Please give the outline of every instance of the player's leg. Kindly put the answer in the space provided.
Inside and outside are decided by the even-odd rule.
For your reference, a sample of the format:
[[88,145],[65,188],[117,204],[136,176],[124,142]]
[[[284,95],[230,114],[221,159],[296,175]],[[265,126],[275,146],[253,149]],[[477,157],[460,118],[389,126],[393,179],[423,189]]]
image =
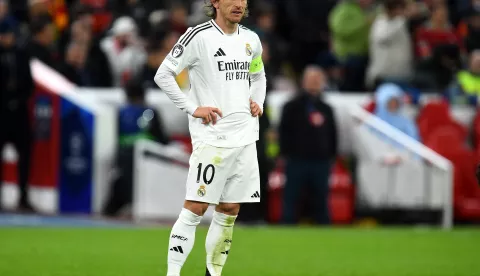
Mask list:
[[231,170],[220,200],[221,204],[218,205],[207,236],[206,246],[207,254],[207,275],[217,276],[220,275],[229,254],[233,238],[233,229],[235,221],[240,209],[240,203],[256,202],[260,202],[260,188],[259,171],[257,159],[256,145],[254,143],[249,145],[235,150],[235,160]]
[[206,275],[210,275],[217,276],[221,275],[222,270],[226,262],[232,242],[233,234],[233,227],[240,209],[240,204],[236,203],[220,203],[216,208],[214,212],[212,221],[209,228],[206,239],[207,265],[207,270]]
[[168,263],[168,269],[167,276],[178,276],[184,264],[194,245],[196,228],[199,224],[204,214],[208,207],[208,203],[190,201],[186,200],[184,204],[183,208],[171,231],[169,240]]
[[180,275],[180,271],[194,245],[196,227],[197,227],[209,205],[219,203],[226,180],[225,168],[230,166],[233,161],[229,158],[230,150],[217,148],[203,144],[195,148],[190,159],[190,167],[187,180],[186,200],[178,219],[172,229],[170,236],[168,258],[168,271],[167,275],[175,276]]

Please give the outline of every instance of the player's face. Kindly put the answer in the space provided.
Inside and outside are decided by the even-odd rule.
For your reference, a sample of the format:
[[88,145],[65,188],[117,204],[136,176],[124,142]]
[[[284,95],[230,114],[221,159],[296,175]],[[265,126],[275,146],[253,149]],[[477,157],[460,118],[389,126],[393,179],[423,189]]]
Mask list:
[[220,16],[224,17],[228,21],[234,23],[239,23],[243,17],[244,17],[247,6],[247,0],[218,0],[215,6],[220,12]]

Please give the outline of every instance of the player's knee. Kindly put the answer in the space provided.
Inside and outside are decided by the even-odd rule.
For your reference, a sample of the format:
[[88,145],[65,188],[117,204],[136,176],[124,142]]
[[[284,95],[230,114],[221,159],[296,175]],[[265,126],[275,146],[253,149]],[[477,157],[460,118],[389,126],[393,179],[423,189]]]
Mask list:
[[199,202],[189,201],[185,201],[184,206],[184,208],[199,216],[203,216],[206,211],[208,208],[208,203]]
[[232,216],[237,216],[239,212],[240,208],[240,204],[236,203],[219,203],[221,204],[217,205],[216,210],[217,212]]

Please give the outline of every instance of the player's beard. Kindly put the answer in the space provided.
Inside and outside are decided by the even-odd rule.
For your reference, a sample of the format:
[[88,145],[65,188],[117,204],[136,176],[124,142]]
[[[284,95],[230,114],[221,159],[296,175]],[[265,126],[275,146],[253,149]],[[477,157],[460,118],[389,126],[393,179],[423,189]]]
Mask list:
[[[242,22],[240,21],[246,17],[246,11],[248,7],[247,5],[247,7],[240,9],[242,10],[237,10],[237,9],[233,7],[227,8],[224,10],[224,14],[223,15],[226,20],[233,24],[238,23]],[[237,14],[233,13],[235,12],[239,12]]]
[[237,24],[241,22],[241,21],[245,16],[245,12],[242,12],[241,16],[239,15],[235,15],[231,12],[229,12],[225,17],[227,20],[228,21],[233,24]]

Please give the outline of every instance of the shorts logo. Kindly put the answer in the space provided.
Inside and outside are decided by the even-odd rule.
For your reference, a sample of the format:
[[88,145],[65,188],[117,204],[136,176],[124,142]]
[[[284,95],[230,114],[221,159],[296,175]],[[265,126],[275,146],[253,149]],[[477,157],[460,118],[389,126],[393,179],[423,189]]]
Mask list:
[[246,43],[246,54],[249,56],[251,56],[253,52],[253,51],[250,44],[248,43]]
[[202,185],[197,191],[198,196],[202,197],[205,196],[206,192],[205,186]]
[[179,57],[183,54],[184,50],[183,46],[179,44],[177,44],[172,50],[172,55],[174,58],[178,58]]

